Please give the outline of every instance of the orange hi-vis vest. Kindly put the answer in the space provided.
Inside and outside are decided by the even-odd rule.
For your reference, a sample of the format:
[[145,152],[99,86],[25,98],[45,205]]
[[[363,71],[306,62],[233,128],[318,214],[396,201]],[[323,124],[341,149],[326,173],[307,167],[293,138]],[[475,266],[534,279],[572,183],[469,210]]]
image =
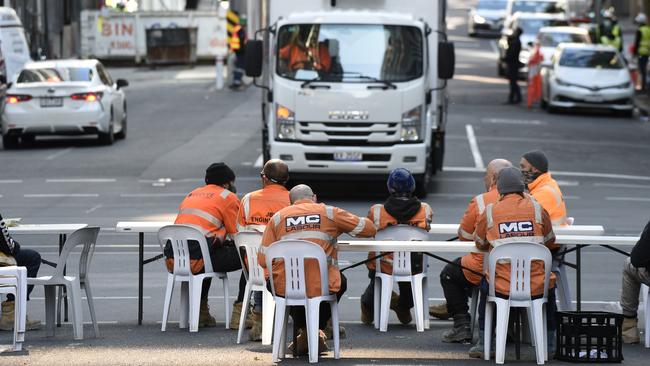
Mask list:
[[261,189],[247,194],[242,198],[240,208],[238,213],[237,226],[237,231],[252,230],[256,230],[263,231],[263,227],[267,225],[272,216],[281,209],[290,206],[289,192],[284,186],[277,184],[271,184]]
[[[220,243],[224,241],[227,234],[235,234],[237,231],[236,225],[237,213],[240,205],[239,200],[235,194],[217,185],[206,185],[190,192],[181,203],[178,214],[174,223],[188,225],[200,231],[206,238],[209,244]],[[203,267],[203,258],[193,258],[191,261],[191,268],[193,273],[198,273]],[[173,271],[173,258],[167,258],[166,263],[169,271]]]
[[[459,241],[474,241],[474,234],[479,218],[484,211],[487,205],[496,203],[499,199],[499,194],[495,186],[487,192],[475,196],[470,202],[461,220],[458,232]],[[472,272],[483,273],[484,253],[469,253],[461,258],[461,264],[464,276],[471,283],[479,286],[482,276]]]
[[[499,199],[497,203],[487,205],[485,211],[481,216],[477,225],[475,238],[477,249],[486,250],[506,243],[519,242],[525,241],[545,246],[552,250],[559,248],[554,244],[555,238],[549,214],[530,195],[508,194]],[[495,289],[498,294],[509,295],[511,267],[509,263],[498,263],[495,273]],[[534,260],[531,267],[531,296],[538,296],[543,293],[544,271],[543,263]],[[550,288],[554,286],[555,275],[551,274]]]
[[[263,249],[272,245],[277,241],[285,239],[291,239],[306,240],[317,244],[323,248],[328,260],[329,286],[330,293],[334,293],[340,291],[341,279],[338,264],[338,254],[336,246],[338,236],[344,233],[358,237],[374,237],[376,230],[372,222],[366,218],[361,218],[340,208],[313,202],[307,199],[303,199],[277,212],[268,223],[262,239],[262,250],[258,253],[259,264],[266,269],[266,260]],[[307,259],[305,262],[307,297],[321,296],[320,272],[317,263],[312,259]],[[276,261],[273,265],[272,271],[275,291],[278,295],[283,296],[285,292],[285,279],[284,264],[280,261]]]
[[531,183],[527,185],[530,193],[535,199],[549,214],[553,225],[559,226],[566,225],[567,215],[566,208],[562,193],[556,181],[552,178],[550,173],[547,172],[541,175]]
[[[383,204],[376,204],[371,207],[367,216],[374,224],[377,230],[382,230],[389,226],[392,226],[400,224],[406,224],[426,230],[428,233],[433,217],[433,212],[430,206],[422,201],[420,210],[412,217],[407,222],[401,223],[387,212]],[[391,274],[393,270],[393,254],[392,252],[380,258],[381,272]],[[366,263],[367,268],[371,270],[376,270],[376,262],[374,260]],[[372,258],[380,254],[376,252],[368,252],[368,258]]]

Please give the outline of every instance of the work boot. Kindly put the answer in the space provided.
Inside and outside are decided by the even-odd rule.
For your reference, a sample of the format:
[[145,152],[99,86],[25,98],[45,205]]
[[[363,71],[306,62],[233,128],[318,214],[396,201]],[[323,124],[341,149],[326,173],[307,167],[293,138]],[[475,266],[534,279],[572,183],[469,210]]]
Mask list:
[[200,307],[199,320],[199,328],[206,327],[216,327],[216,321],[214,317],[210,314],[209,310],[208,299],[201,299]]
[[253,317],[253,324],[251,328],[248,333],[248,337],[250,341],[261,341],[262,339],[262,312],[257,313],[259,312],[252,311]]
[[[230,324],[229,328],[235,330],[239,330],[239,324],[242,308],[242,302],[235,302],[233,305],[232,316],[231,314]],[[245,322],[245,329],[249,329],[253,326],[253,322],[252,311],[248,311],[248,313]]]
[[[484,359],[484,332],[479,330],[479,335],[478,340],[469,350],[469,357],[473,358]],[[494,357],[495,353],[495,337],[492,337],[490,357]]]
[[442,337],[442,341],[446,343],[462,343],[471,342],[472,338],[470,323],[471,322],[469,314],[460,314],[458,315],[454,315],[454,323],[453,328],[449,329],[443,333]]
[[[303,356],[308,355],[308,345],[307,334],[305,329],[298,329],[298,334],[295,341],[291,342],[289,345],[289,352],[294,353],[294,348],[297,344],[296,356]],[[326,343],[326,337],[323,331],[319,329],[318,346],[318,354],[323,353],[329,351],[328,347]]]
[[395,312],[401,324],[406,325],[412,321],[412,317],[410,309],[406,308],[406,309],[399,306],[399,296],[396,292],[392,292],[391,298],[390,309]]
[[450,315],[447,310],[447,306],[446,302],[442,302],[442,303],[435,305],[431,305],[429,308],[429,315],[436,318],[443,320],[446,320],[450,318]]
[[366,325],[372,325],[372,324],[374,320],[373,314],[370,309],[367,308],[363,302],[363,301],[360,302],[361,310],[361,322]]
[[[325,335],[328,340],[333,339],[333,329],[332,322],[331,318],[328,322],[324,332]],[[341,339],[345,339],[346,337],[346,331],[344,327],[339,324],[339,338]]]
[[[2,311],[0,319],[0,330],[9,331],[13,330],[15,318],[15,302],[8,300],[1,303],[1,309]],[[27,316],[25,326],[25,330],[35,330],[40,329],[42,325],[40,320],[30,320]]]
[[[637,326],[637,322],[638,322],[637,318],[624,318],[622,326],[622,339],[625,344],[636,344],[640,342],[640,338],[639,331]],[[4,310],[3,313],[4,316]]]

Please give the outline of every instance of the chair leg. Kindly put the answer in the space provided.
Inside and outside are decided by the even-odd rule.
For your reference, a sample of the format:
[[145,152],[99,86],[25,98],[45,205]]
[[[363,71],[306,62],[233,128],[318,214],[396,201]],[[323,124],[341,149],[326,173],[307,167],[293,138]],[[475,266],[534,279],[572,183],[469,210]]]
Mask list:
[[495,304],[489,301],[486,304],[485,314],[484,333],[484,360],[489,361],[491,352],[492,336],[492,329],[494,308]]
[[573,305],[571,301],[571,290],[569,282],[567,277],[566,268],[564,265],[560,265],[556,274],[556,284],[557,292],[560,304],[560,309],[563,311],[573,311]]
[[189,307],[190,311],[189,315],[190,325],[190,332],[198,332],[199,324],[200,303],[201,297],[202,285],[205,278],[199,276],[190,279],[189,286]]
[[381,282],[382,282],[380,277],[375,277],[374,284],[374,294],[373,299],[374,303],[373,314],[373,321],[375,329],[379,329],[380,325],[381,301]]
[[245,288],[245,292],[242,305],[242,310],[240,316],[239,322],[239,326],[237,340],[237,344],[241,344],[241,339],[245,326],[245,321],[248,310],[248,305],[250,300],[251,292],[251,282],[248,280]]
[[381,280],[381,288],[380,293],[381,303],[379,311],[380,311],[380,327],[379,325],[380,332],[386,332],[387,330],[388,321],[390,310],[390,304],[392,293],[393,282],[392,279]]
[[641,286],[641,292],[643,295],[645,313],[644,311],[645,325],[644,329],[645,341],[645,348],[650,348],[650,302],[648,301],[650,296],[650,288],[645,284]]
[[[318,362],[319,350],[318,351],[319,335],[319,319],[320,301],[313,300],[309,299],[305,307],[306,311],[306,328],[308,340],[309,358],[309,363],[314,363]],[[333,333],[337,333],[338,329],[333,328]]]
[[189,327],[190,318],[189,320],[190,305],[189,282],[185,281],[181,281],[180,300],[180,307],[179,328],[182,329]]
[[508,301],[501,301],[497,300],[496,305],[497,312],[496,323],[496,339],[495,360],[497,364],[503,364],[505,360],[505,354],[507,334],[507,330],[509,317],[510,307]]
[[83,312],[82,305],[81,292],[80,285],[78,279],[75,280],[66,285],[68,296],[72,298],[69,300],[72,306],[73,325],[74,335],[75,340],[83,340]]
[[340,356],[340,337],[338,329],[339,329],[339,324],[338,303],[335,301],[330,302],[331,310],[333,334],[334,350],[334,358],[339,360]]
[[545,360],[547,351],[545,345],[545,331],[546,325],[544,321],[544,314],[543,303],[538,301],[533,301],[531,313],[532,313],[532,320],[529,320],[530,324],[534,330],[534,338],[530,340],[535,346],[536,351],[536,355],[537,365],[543,365]]
[[161,327],[161,331],[166,332],[166,326],[168,321],[172,295],[173,295],[174,279],[173,275],[168,274],[167,280],[167,284],[165,293],[163,309],[163,315]]
[[20,268],[17,271],[17,283],[15,297],[16,298],[15,305],[15,317],[16,315],[14,326],[14,342],[13,351],[21,351],[24,339],[26,328],[26,304],[27,282],[27,278],[26,269]]
[[270,345],[272,342],[273,327],[274,319],[275,307],[275,303],[271,294],[268,290],[264,289],[262,294],[263,302],[263,315],[262,320],[263,324],[262,329],[262,345]]
[[[289,310],[287,308],[286,303],[284,306],[284,317],[285,318],[281,319],[282,323],[282,327],[280,341],[281,342],[280,349],[280,356],[281,358],[285,358],[285,353],[287,349],[286,340],[287,342],[287,333],[290,314]],[[276,314],[276,320],[277,318],[277,312]]]
[[86,279],[83,286],[86,296],[90,314],[93,326],[94,337],[97,338],[99,337],[99,329],[95,311],[94,302],[91,287],[89,281]]
[[470,329],[472,337],[473,338],[477,321],[477,316],[478,302],[479,290],[477,285],[472,291],[472,294],[470,306],[470,316],[471,320]]
[[419,275],[411,276],[411,283],[412,293],[415,311],[416,328],[418,332],[423,332],[424,330],[423,305],[424,305],[423,294],[423,276]]
[[222,277],[222,282],[224,290],[225,315],[225,329],[230,329],[231,311],[230,305],[229,294],[228,279],[227,274],[224,274],[224,277]]
[[56,317],[57,327],[61,327],[62,317],[63,301],[64,297],[63,286],[61,286],[57,288],[57,300],[56,313]]
[[286,325],[286,320],[285,313],[286,309],[284,300],[278,300],[276,297],[275,316],[276,321],[274,325],[274,333],[272,351],[272,362],[280,362],[280,354],[284,358],[283,339],[286,335],[285,331]]
[[424,329],[429,331],[430,327],[430,321],[429,319],[430,317],[428,313],[429,305],[429,297],[428,280],[428,276],[424,276],[422,281],[423,295],[423,304],[422,315],[424,322]]
[[44,288],[45,303],[46,321],[47,335],[51,337],[55,334],[56,301],[57,297],[56,298],[57,286],[55,285],[45,285]]

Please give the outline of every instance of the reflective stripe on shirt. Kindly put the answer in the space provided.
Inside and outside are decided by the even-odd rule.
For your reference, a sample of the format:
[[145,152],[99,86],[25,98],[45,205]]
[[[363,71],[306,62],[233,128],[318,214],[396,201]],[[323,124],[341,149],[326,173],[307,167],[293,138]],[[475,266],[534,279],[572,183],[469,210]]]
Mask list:
[[375,205],[373,209],[374,210],[373,215],[373,220],[375,225],[378,229],[380,228],[381,220],[380,216],[381,214],[381,205]]
[[351,231],[348,233],[352,236],[355,236],[362,232],[365,227],[365,219],[363,218],[359,218],[359,222],[355,228]]
[[483,213],[485,209],[485,202],[482,194],[475,196],[476,204],[478,209],[479,215]]
[[193,215],[201,218],[211,223],[217,227],[217,229],[223,227],[221,220],[209,213],[203,210],[195,208],[183,208],[179,210],[179,214]]

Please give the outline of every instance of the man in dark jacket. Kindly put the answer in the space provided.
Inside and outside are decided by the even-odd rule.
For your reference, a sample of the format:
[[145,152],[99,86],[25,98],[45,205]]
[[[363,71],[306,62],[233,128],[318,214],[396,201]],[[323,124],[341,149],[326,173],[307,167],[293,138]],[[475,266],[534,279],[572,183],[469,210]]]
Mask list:
[[639,304],[639,295],[641,284],[650,285],[650,221],[644,229],[638,242],[633,248],[629,258],[626,259],[623,268],[621,297],[620,304],[622,308],[624,319],[622,327],[623,331],[622,337],[624,343],[640,343],[639,331],[637,325],[637,311]]
[[519,56],[521,51],[521,45],[520,36],[522,33],[522,28],[516,28],[513,33],[508,39],[508,47],[504,59],[506,66],[506,75],[509,81],[510,90],[507,104],[517,104],[521,102],[522,98],[520,89],[518,84],[519,70],[521,64],[519,60]]
[[[14,265],[26,267],[28,277],[36,277],[40,268],[41,258],[40,254],[34,250],[23,248],[10,236],[7,225],[0,214],[0,266]],[[0,330],[13,330],[15,305],[15,298],[13,294],[8,294],[6,301],[2,302],[2,314],[0,320]],[[27,319],[26,324],[26,330],[40,329],[41,325],[41,321]],[[27,287],[27,298],[29,301],[29,296],[34,286],[31,285]]]

